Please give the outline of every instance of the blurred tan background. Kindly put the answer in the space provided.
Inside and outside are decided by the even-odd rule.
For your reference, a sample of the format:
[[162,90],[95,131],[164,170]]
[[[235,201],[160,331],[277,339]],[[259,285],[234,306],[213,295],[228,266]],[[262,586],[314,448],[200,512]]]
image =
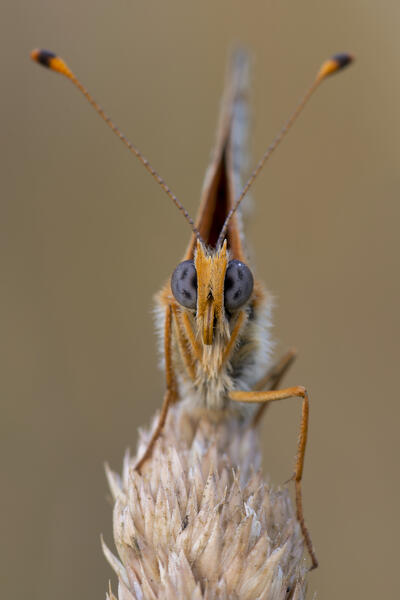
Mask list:
[[[259,158],[309,83],[321,61],[337,51],[350,50],[358,56],[355,66],[326,82],[253,188],[254,214],[248,228],[257,272],[276,296],[275,327],[278,354],[294,344],[301,353],[286,383],[308,385],[312,399],[310,433],[304,480],[305,512],[321,565],[309,578],[309,596],[316,590],[320,599],[395,597],[398,587],[399,533],[399,261],[399,63],[399,2],[363,0],[219,2],[55,1],[18,2],[5,0],[2,20],[1,175],[1,420],[1,587],[4,598],[103,598],[112,573],[100,551],[100,532],[112,546],[111,508],[102,464],[106,461],[119,470],[126,446],[135,449],[137,425],[146,425],[162,400],[163,380],[158,368],[151,310],[152,296],[180,261],[190,230],[170,202],[66,80],[31,63],[27,53],[38,45],[60,53],[131,139],[142,149],[186,206],[194,214],[213,140],[226,59],[234,43],[247,46],[254,56],[252,162]],[[262,429],[266,470],[277,485],[291,475],[300,408],[289,401],[270,409]]]

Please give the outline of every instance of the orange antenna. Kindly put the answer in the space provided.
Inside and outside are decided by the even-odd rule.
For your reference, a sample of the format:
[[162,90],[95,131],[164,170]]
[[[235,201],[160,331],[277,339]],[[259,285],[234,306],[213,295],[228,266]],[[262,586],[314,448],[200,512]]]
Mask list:
[[198,239],[201,239],[200,235],[195,226],[194,222],[183,205],[179,201],[159,174],[155,170],[143,155],[127,138],[113,122],[69,68],[62,58],[47,50],[34,49],[30,55],[33,60],[46,67],[67,77],[84,96],[100,116],[125,145],[131,153],[135,155],[172,201],[185,218]]
[[250,188],[267,161],[271,155],[280,143],[296,120],[315,91],[323,80],[330,75],[339,71],[347,66],[354,60],[353,56],[347,53],[340,53],[325,61],[320,68],[314,81],[298,104],[294,111],[274,139],[256,166],[235,203],[229,212],[226,218],[218,239],[217,247],[221,246],[225,237],[230,219],[238,208],[243,199],[247,194]]

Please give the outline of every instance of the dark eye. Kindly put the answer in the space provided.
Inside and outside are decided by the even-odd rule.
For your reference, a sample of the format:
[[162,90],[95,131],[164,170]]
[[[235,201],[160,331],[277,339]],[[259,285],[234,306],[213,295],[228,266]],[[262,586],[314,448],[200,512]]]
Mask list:
[[172,292],[177,301],[184,307],[192,309],[196,308],[197,300],[197,274],[193,260],[186,260],[179,264],[174,271],[171,278],[171,286]]
[[238,260],[233,260],[229,262],[225,276],[224,294],[225,306],[229,311],[238,309],[241,306],[250,298],[253,288],[253,277],[251,271],[245,264]]

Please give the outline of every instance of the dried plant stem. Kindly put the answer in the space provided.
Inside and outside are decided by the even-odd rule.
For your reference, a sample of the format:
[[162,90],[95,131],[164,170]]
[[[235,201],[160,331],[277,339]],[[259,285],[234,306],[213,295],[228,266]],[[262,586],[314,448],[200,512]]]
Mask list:
[[[303,556],[303,540],[287,490],[272,490],[260,474],[260,456],[256,430],[239,422],[237,418],[213,419],[210,413],[189,414],[177,404],[171,411],[162,436],[140,474],[133,469],[136,460],[126,455],[122,477],[106,469],[114,501],[114,537],[119,559],[104,545],[105,556],[117,574],[119,582],[118,600],[206,600],[266,600],[301,599],[305,597],[305,560]],[[143,452],[150,435],[142,433],[137,456]],[[111,590],[107,599],[116,600]]]

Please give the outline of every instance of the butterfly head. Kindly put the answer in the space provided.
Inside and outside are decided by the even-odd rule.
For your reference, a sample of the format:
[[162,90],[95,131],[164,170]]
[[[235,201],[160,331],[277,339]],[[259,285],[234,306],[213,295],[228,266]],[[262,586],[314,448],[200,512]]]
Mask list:
[[249,268],[241,261],[230,258],[226,240],[219,249],[209,251],[204,244],[198,241],[193,259],[181,262],[176,268],[171,279],[171,287],[173,295],[180,305],[193,313],[195,319],[197,332],[204,345],[212,345],[216,333],[222,337],[229,338],[229,323],[233,315],[250,300],[253,290],[253,277]]

